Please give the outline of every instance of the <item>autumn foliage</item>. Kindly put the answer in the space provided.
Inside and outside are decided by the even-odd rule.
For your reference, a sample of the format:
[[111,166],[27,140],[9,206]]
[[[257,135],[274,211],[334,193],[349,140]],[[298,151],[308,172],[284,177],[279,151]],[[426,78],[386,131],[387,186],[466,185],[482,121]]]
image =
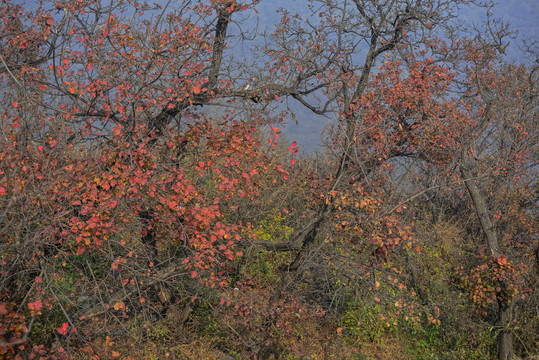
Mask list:
[[[501,358],[514,351],[522,356],[537,355],[537,270],[539,258],[537,231],[537,66],[508,64],[502,55],[511,29],[490,18],[483,31],[456,31],[455,7],[467,1],[397,1],[391,4],[368,1],[307,1],[302,14],[280,8],[273,30],[264,33],[251,25],[263,2],[226,0],[159,2],[43,1],[32,6],[4,0],[0,27],[0,359],[217,358],[226,354],[243,358],[359,358],[395,342],[394,358],[427,358],[425,354],[445,354],[449,358]],[[301,135],[293,134],[291,123],[311,121],[305,114],[324,115],[332,121],[323,134],[323,152],[308,154]],[[465,330],[470,344],[456,349],[463,341]],[[492,3],[483,8],[491,15]]]

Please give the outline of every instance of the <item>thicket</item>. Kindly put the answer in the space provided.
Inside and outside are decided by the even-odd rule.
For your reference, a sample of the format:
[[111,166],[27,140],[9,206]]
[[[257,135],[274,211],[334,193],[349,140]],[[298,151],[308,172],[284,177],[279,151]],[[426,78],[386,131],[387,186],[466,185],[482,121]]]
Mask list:
[[[538,282],[539,278],[538,198],[537,65],[508,64],[502,55],[512,34],[509,26],[492,18],[492,2],[481,4],[488,18],[482,28],[471,30],[458,20],[458,8],[473,5],[467,1],[312,1],[298,14],[282,9],[272,32],[262,32],[251,25],[260,3],[222,0],[159,3],[80,0],[21,4],[3,1],[0,44],[0,359],[277,359],[490,359],[533,358],[539,356]],[[324,150],[314,155],[302,152],[301,137],[283,133],[284,122],[310,122],[304,111],[329,117],[334,122],[323,134]],[[531,43],[522,53],[536,61],[537,52]]]

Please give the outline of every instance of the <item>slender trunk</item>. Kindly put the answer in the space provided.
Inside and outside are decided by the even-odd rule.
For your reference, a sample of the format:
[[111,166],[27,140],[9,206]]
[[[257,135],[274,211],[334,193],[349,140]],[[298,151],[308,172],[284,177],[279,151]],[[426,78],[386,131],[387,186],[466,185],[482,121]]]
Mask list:
[[513,320],[513,303],[508,304],[506,303],[499,303],[499,322],[502,329],[499,335],[499,349],[498,360],[512,360],[513,356],[513,335],[511,327],[511,324]]
[[[498,236],[491,221],[487,205],[482,193],[475,182],[471,167],[462,159],[463,164],[461,164],[460,169],[462,175],[469,193],[472,199],[475,211],[479,219],[482,228],[487,237],[487,244],[493,256],[497,256],[500,254],[498,244]],[[512,360],[513,356],[512,347],[513,349],[513,335],[511,326],[513,318],[513,303],[499,302],[499,313],[498,320],[501,331],[498,338],[499,344],[498,360]]]
[[469,193],[472,199],[475,211],[479,219],[482,228],[487,238],[487,244],[493,256],[499,256],[498,238],[490,217],[486,202],[475,182],[474,177],[469,165],[463,163],[460,167],[460,171],[462,175]]

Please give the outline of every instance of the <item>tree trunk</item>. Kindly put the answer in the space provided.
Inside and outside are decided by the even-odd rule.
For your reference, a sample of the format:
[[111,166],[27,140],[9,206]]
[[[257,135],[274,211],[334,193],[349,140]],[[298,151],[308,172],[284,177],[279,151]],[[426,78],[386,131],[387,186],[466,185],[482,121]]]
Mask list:
[[513,318],[513,304],[499,303],[499,319],[500,325],[502,329],[499,335],[499,347],[498,360],[512,360],[513,356],[513,335],[511,325]]
[[[475,182],[471,166],[465,163],[463,155],[462,163],[460,166],[460,170],[473,203],[475,211],[479,219],[482,228],[487,238],[487,244],[493,256],[497,256],[500,254],[498,244],[498,237],[490,218],[489,210],[483,195]],[[512,360],[513,356],[513,336],[511,327],[513,312],[513,303],[499,302],[499,315],[498,317],[499,325],[502,329],[498,337],[499,345],[498,360]]]
[[494,257],[499,255],[498,240],[496,232],[490,218],[488,208],[485,200],[475,182],[474,177],[469,165],[465,164],[460,164],[460,170],[469,193],[472,199],[475,211],[479,219],[482,228],[486,236],[489,249]]

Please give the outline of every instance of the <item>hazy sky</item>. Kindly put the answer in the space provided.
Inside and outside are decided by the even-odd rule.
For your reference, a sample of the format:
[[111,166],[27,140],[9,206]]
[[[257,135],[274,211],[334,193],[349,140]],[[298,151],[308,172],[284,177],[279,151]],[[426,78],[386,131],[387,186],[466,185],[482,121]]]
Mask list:
[[[494,16],[505,22],[510,22],[512,29],[518,31],[517,38],[512,41],[506,52],[508,61],[520,63],[529,63],[519,48],[525,38],[538,40],[539,28],[539,0],[500,0],[494,11]],[[303,150],[309,152],[316,151],[321,143],[321,136],[324,128],[332,122],[328,119],[314,114],[305,109],[297,106],[297,115],[298,125],[293,121],[285,128],[285,134],[290,141],[298,141]],[[279,20],[276,10],[282,7],[300,14],[307,1],[303,0],[263,0],[257,7],[262,27],[270,26]],[[459,19],[480,25],[484,18],[484,9],[475,8],[468,8],[460,14]]]
[[[538,40],[539,30],[539,0],[500,0],[494,10],[495,16],[505,22],[509,22],[512,29],[518,31],[517,39],[513,40],[507,50],[507,54],[514,62],[525,62],[519,47],[525,38]],[[475,9],[463,14],[466,21],[480,22],[482,15],[482,9]]]
[[[512,44],[513,51],[517,57],[518,49],[516,42],[521,41],[524,36],[537,39],[539,32],[539,0],[499,0],[494,8],[495,17],[499,18],[506,22],[510,22],[513,29],[519,32],[518,38]],[[278,8],[285,8],[291,11],[295,11],[301,14],[307,3],[307,0],[261,0],[263,1],[255,7],[259,10],[260,21],[266,24],[262,25],[270,25],[280,19],[276,11]],[[463,11],[459,18],[469,22],[480,23],[484,17],[484,9],[475,7],[471,7]]]

